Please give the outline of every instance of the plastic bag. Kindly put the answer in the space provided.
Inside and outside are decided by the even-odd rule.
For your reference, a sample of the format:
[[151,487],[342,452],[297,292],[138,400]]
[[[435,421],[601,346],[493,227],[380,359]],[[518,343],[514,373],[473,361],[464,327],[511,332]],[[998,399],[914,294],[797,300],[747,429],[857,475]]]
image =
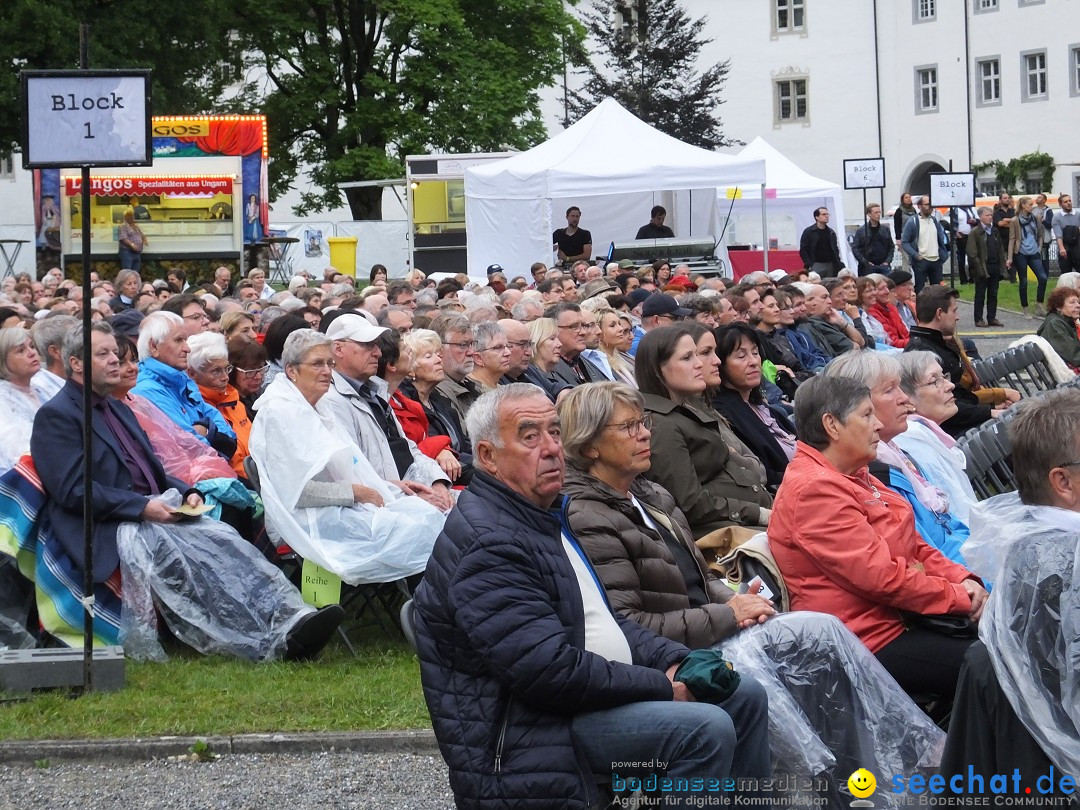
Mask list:
[[[148,522],[121,524],[117,538],[122,578],[121,640],[127,654],[141,659],[164,660],[166,656],[158,641],[155,605],[177,638],[202,653],[231,655],[252,660],[270,660],[284,653],[287,634],[299,618],[313,610],[285,576],[228,525],[204,518],[170,524]],[[180,494],[171,489],[160,498],[171,508],[180,505]]]
[[877,774],[910,773],[919,767],[937,767],[946,735],[914,704],[872,654],[837,618],[826,614],[801,611],[780,614],[759,625],[743,631],[717,645],[738,671],[758,679],[769,694],[769,719],[774,771],[808,777],[830,772],[842,782],[861,766]]
[[156,456],[169,476],[176,478],[191,486],[200,481],[216,478],[237,479],[237,474],[228,461],[207,444],[177,426],[166,414],[145,398],[134,394],[130,394],[122,401],[132,409],[140,425],[146,433]]
[[998,681],[1014,711],[1048,757],[1065,773],[1080,774],[1080,583],[1075,575],[1080,565],[1080,514],[1059,508],[1023,504],[1017,493],[1007,493],[979,503],[972,510],[972,536],[964,550],[972,571],[995,582],[979,625],[979,635],[988,650]]

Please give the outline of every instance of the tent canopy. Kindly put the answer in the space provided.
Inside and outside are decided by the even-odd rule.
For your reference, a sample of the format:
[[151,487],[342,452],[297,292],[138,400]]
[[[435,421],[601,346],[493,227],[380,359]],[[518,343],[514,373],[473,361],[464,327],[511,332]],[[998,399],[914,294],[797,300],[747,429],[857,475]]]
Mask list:
[[813,211],[822,205],[830,210],[830,225],[837,233],[841,254],[847,267],[857,269],[846,239],[842,188],[839,184],[810,175],[761,138],[757,137],[740,152],[738,157],[765,161],[765,190],[768,233],[762,234],[760,202],[761,190],[760,186],[746,186],[740,190],[740,198],[732,204],[726,189],[718,189],[718,214],[722,218],[731,206],[731,218],[725,240],[727,244],[749,242],[767,246],[769,238],[776,238],[780,246],[798,247],[802,231],[814,223]]
[[552,261],[552,230],[563,225],[563,209],[573,204],[582,207],[582,226],[593,234],[593,257],[604,253],[609,242],[630,241],[664,192],[709,189],[708,197],[693,214],[693,228],[690,212],[670,223],[678,236],[703,235],[710,225],[716,187],[761,185],[765,180],[764,160],[716,153],[684,143],[649,126],[609,97],[576,123],[536,147],[505,159],[465,170],[466,218],[469,274],[483,273],[488,264],[499,263],[512,275],[527,275],[533,261]]

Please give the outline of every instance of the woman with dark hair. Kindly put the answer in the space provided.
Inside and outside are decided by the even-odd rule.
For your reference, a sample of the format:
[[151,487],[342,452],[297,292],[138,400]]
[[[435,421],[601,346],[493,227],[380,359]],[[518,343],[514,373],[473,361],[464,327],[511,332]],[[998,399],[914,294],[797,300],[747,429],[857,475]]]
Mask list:
[[661,259],[653,262],[652,267],[654,271],[654,282],[658,288],[662,289],[668,284],[672,277],[673,273],[669,262]]
[[1080,291],[1066,287],[1058,286],[1050,295],[1047,306],[1048,314],[1036,333],[1045,339],[1062,359],[1074,371],[1080,370],[1080,339],[1078,339],[1077,320],[1080,316]]
[[236,390],[249,415],[254,419],[256,413],[253,407],[254,402],[262,388],[264,379],[269,368],[265,347],[254,340],[241,336],[228,340],[229,363],[233,367],[228,381]]
[[5,306],[0,308],[0,328],[11,328],[20,326],[24,326],[24,319],[15,308]]
[[762,374],[761,365],[762,359],[761,344],[758,331],[746,324],[734,323],[713,330],[719,366],[720,385],[711,391],[713,404],[717,411],[728,420],[734,433],[739,437],[764,465],[768,484],[774,490],[779,486],[786,468],[796,451],[795,428],[785,415],[770,408],[761,390]]
[[717,530],[735,525],[759,527],[768,525],[772,498],[767,488],[764,466],[732,431],[725,420],[702,400],[707,386],[702,358],[690,329],[682,324],[653,329],[642,338],[635,359],[635,373],[639,388],[644,396],[645,409],[654,419],[651,441],[654,462],[648,476],[671,493],[680,509],[685,513],[696,540]]
[[369,284],[374,285],[382,283],[384,285],[388,277],[388,270],[384,265],[376,263],[372,267],[369,276]]
[[290,314],[276,318],[267,329],[264,337],[263,346],[266,351],[269,367],[265,373],[260,391],[265,390],[275,377],[283,371],[281,360],[284,344],[289,335],[298,330],[311,328],[309,324],[301,317]]

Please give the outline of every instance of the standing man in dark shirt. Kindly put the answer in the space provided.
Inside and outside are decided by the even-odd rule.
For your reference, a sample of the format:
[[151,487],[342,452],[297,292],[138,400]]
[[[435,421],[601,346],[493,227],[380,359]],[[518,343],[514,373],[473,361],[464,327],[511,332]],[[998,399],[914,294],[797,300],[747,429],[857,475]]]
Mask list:
[[592,241],[591,233],[587,230],[578,227],[581,216],[580,208],[572,206],[566,210],[567,227],[555,230],[553,234],[553,243],[560,263],[569,266],[574,262],[580,260],[588,261],[591,257]]
[[638,240],[668,238],[674,238],[674,233],[672,229],[664,224],[667,212],[662,206],[657,205],[652,208],[650,216],[650,222],[640,228],[637,233],[635,239]]
[[837,276],[839,270],[845,268],[840,256],[836,232],[829,225],[829,210],[823,206],[814,210],[815,223],[804,230],[800,242],[800,254],[804,267],[809,271],[817,272],[822,279]]
[[[1016,211],[1012,204],[1011,195],[1007,192],[1002,192],[999,196],[999,201],[993,211],[993,223],[1000,242],[1002,251],[1007,262],[1012,257],[1008,255],[1009,239],[1009,230],[1013,219],[1016,215]],[[1011,267],[1007,269],[1009,283],[1016,283],[1016,272]]]
[[862,276],[874,273],[887,274],[891,269],[891,262],[895,249],[894,243],[887,228],[881,225],[881,206],[876,203],[869,203],[866,208],[867,222],[856,231],[852,247],[852,251],[858,263],[858,274]]

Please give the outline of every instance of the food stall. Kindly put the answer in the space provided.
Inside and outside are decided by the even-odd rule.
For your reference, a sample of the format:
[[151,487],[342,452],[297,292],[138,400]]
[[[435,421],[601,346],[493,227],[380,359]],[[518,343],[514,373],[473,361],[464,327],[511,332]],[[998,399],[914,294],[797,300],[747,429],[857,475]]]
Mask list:
[[[91,254],[97,261],[118,257],[117,233],[126,211],[133,212],[136,223],[147,237],[144,260],[206,258],[243,261],[244,246],[264,242],[268,224],[268,198],[266,117],[262,115],[170,116],[152,118],[153,166],[104,170],[91,174]],[[36,211],[59,209],[59,231],[49,240],[39,240],[39,247],[58,248],[66,262],[81,253],[81,180],[77,169],[35,171]]]

